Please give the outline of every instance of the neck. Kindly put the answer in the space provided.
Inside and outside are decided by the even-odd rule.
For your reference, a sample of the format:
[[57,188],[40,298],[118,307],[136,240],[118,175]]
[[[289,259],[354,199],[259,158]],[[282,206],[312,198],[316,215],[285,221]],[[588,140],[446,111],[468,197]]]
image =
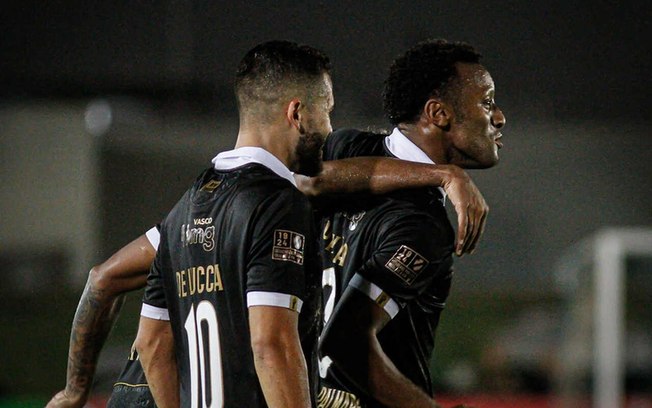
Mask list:
[[241,123],[235,146],[235,148],[244,147],[259,147],[264,149],[273,155],[283,163],[289,169],[292,161],[292,151],[290,143],[290,137],[288,136],[287,129],[281,129],[273,124],[265,123]]
[[426,123],[420,120],[415,123],[402,123],[397,126],[400,131],[417,146],[436,164],[448,164],[448,160],[445,150],[443,134],[441,129],[431,124]]

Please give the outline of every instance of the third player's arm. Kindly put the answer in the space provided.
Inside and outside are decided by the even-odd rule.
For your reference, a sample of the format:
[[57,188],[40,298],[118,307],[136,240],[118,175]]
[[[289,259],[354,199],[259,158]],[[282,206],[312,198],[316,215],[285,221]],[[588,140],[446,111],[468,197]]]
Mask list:
[[267,403],[270,408],[291,408],[298,407],[307,408],[311,406],[308,378],[306,364],[301,347],[298,332],[298,312],[281,307],[269,306],[251,306],[249,310],[249,318],[251,337],[251,344],[257,374]]
[[456,252],[458,256],[473,252],[483,232],[489,208],[481,193],[464,170],[454,165],[437,165],[418,163],[383,157],[357,157],[348,159],[325,161],[323,171],[317,176],[312,178],[296,175],[298,186],[303,193],[312,197],[331,194],[366,192],[381,194],[400,189],[439,186],[445,190],[458,216],[458,224],[456,244]]
[[433,399],[401,373],[383,351],[377,337],[378,332],[389,322],[390,316],[377,304],[356,289],[349,287],[342,296],[322,336],[320,347],[322,353],[329,356],[342,373],[361,390],[384,406],[391,407],[418,408],[422,407],[435,408],[439,407]]
[[144,234],[121,249],[101,264],[92,268],[75,314],[71,331],[68,360],[66,387],[54,396],[46,408],[68,408],[83,407],[89,395],[99,355],[123,302],[123,294],[144,287],[149,267],[155,256],[155,251],[146,236]]

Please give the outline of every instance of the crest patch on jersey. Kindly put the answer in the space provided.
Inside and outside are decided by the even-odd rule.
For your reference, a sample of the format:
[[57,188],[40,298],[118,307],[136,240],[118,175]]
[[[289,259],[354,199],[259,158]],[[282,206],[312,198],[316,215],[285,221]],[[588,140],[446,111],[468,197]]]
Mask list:
[[200,191],[205,191],[209,193],[210,193],[214,192],[221,183],[221,181],[219,180],[214,180],[214,179],[209,181],[200,188]]
[[424,257],[412,249],[404,245],[402,245],[395,253],[385,266],[396,275],[409,285],[411,285],[421,272],[430,263]]
[[285,230],[274,230],[274,244],[272,250],[272,260],[287,261],[295,263],[303,266],[304,258],[305,236],[296,232]]

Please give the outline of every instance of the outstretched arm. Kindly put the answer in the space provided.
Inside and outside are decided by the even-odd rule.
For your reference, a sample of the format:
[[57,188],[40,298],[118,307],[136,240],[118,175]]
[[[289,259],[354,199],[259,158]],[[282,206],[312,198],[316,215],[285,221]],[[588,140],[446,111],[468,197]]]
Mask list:
[[256,371],[268,406],[272,408],[278,407],[289,408],[301,407],[306,408],[311,407],[309,385],[306,364],[301,347],[298,332],[298,313],[292,310],[273,306],[251,306],[249,310],[249,319],[251,335],[251,343]]
[[66,386],[64,390],[60,391],[49,401],[47,408],[72,408],[83,407],[89,396],[100,352],[123,303],[125,293],[141,288],[145,286],[148,271],[156,252],[144,234],[118,251],[103,263],[91,269],[86,285],[79,302],[72,325],[69,349]]
[[295,175],[299,189],[308,196],[315,197],[331,194],[366,192],[381,194],[400,189],[433,186],[439,186],[443,188],[454,207],[458,217],[457,239],[455,252],[459,256],[473,252],[484,230],[489,208],[479,190],[464,170],[454,165],[434,165],[405,161],[391,158],[371,157],[358,157],[346,159],[326,161],[322,172],[317,176],[312,178],[300,175]]

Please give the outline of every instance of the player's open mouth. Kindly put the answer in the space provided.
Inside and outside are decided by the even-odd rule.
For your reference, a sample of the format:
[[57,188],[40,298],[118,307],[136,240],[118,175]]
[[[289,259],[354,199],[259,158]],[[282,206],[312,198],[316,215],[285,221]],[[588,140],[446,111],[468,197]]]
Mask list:
[[498,136],[494,138],[494,141],[498,148],[502,148],[503,146],[503,144],[501,140],[500,139],[502,138],[502,134],[499,134]]

